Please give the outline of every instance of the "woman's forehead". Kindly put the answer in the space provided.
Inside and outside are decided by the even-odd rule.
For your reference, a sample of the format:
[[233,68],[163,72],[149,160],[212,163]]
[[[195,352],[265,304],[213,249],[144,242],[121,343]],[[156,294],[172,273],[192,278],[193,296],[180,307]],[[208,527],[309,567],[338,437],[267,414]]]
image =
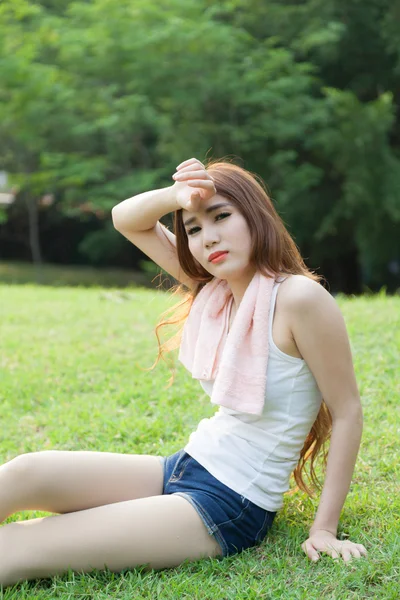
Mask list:
[[222,204],[226,204],[232,207],[233,206],[232,202],[228,199],[218,194],[216,194],[206,201],[201,201],[199,207],[199,211],[188,211],[184,209],[182,211],[182,215],[183,219],[189,218],[191,216],[195,216],[200,215],[206,212],[206,210],[216,205]]

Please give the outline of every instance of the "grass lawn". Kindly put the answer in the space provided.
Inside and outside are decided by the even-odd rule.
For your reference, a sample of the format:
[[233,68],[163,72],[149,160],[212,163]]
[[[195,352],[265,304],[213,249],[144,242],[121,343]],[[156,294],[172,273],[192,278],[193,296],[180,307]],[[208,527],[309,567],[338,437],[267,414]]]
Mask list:
[[[158,285],[159,280],[152,282],[154,276],[160,272],[166,273],[150,260],[142,260],[140,264],[142,271],[126,269],[106,268],[98,268],[87,266],[50,264],[46,263],[38,267],[26,262],[10,261],[0,261],[0,282],[6,284],[34,284],[49,285],[53,287],[93,287],[120,288],[140,286],[152,289]],[[174,279],[170,278],[172,283],[176,283]]]
[[[126,289],[80,288],[1,284],[0,289],[1,336],[0,341],[0,408],[1,414],[0,462],[4,463],[19,454],[47,449],[100,451],[167,455],[181,449],[201,418],[211,416],[216,410],[199,385],[176,359],[177,371],[174,385],[165,389],[171,373],[162,360],[152,373],[141,370],[151,366],[157,355],[157,342],[154,330],[160,313],[175,302],[164,291],[139,287]],[[324,555],[315,565],[307,559],[300,546],[307,536],[318,502],[299,492],[285,498],[284,508],[278,513],[271,531],[261,546],[223,560],[211,559],[187,563],[171,570],[145,572],[141,567],[117,574],[107,571],[84,574],[69,573],[49,579],[21,583],[0,592],[0,598],[9,599],[148,599],[286,599],[374,599],[397,600],[400,596],[400,497],[398,483],[399,405],[400,298],[381,295],[357,298],[337,297],[348,327],[364,412],[364,434],[352,485],[343,510],[339,534],[365,545],[370,555],[348,565]],[[7,522],[49,515],[38,511],[15,513]]]

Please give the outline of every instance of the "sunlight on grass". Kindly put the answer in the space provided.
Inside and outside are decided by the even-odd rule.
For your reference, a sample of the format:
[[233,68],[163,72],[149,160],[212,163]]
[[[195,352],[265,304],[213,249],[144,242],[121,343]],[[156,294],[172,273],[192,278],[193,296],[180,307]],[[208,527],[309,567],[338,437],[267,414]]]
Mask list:
[[[174,303],[164,291],[138,287],[127,290],[92,288],[46,287],[2,284],[0,288],[1,339],[0,344],[0,397],[2,433],[0,440],[0,459],[2,463],[21,453],[50,449],[99,451],[167,455],[181,448],[201,418],[211,416],[216,410],[198,384],[176,359],[177,371],[174,385],[166,390],[170,372],[162,360],[153,372],[142,371],[154,364],[158,348],[154,329],[161,313]],[[305,540],[318,502],[299,492],[287,497],[270,533],[260,546],[223,560],[205,560],[158,572],[133,569],[117,574],[106,571],[83,575],[70,572],[61,577],[19,584],[2,592],[3,599],[109,598],[218,599],[255,598],[358,600],[362,598],[393,600],[398,598],[400,551],[398,520],[400,509],[398,482],[399,397],[398,361],[400,345],[400,297],[377,296],[358,298],[336,297],[347,323],[364,411],[364,434],[352,484],[342,515],[339,534],[366,545],[370,557],[346,565],[324,556],[315,566],[307,560],[299,545]],[[16,513],[6,522],[47,515],[38,511]]]

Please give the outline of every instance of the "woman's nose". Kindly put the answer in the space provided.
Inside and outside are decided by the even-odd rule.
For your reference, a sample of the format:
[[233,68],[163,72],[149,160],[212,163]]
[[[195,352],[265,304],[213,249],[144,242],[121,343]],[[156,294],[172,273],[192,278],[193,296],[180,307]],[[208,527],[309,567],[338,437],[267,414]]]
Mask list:
[[209,248],[216,244],[218,244],[220,239],[219,236],[215,235],[205,235],[203,241],[205,248]]

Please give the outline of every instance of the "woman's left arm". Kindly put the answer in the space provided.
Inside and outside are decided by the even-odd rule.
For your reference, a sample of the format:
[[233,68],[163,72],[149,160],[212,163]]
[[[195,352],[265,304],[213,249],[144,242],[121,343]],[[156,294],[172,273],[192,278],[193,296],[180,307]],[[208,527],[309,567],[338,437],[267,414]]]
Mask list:
[[326,475],[318,509],[308,538],[301,547],[311,560],[318,560],[320,551],[328,554],[335,559],[341,555],[347,563],[354,557],[366,556],[367,552],[364,546],[350,541],[341,541],[336,538],[340,514],[349,490],[362,434],[363,418],[360,397],[355,376],[349,340],[343,316],[334,298],[319,284],[312,280],[301,277],[291,282],[291,289],[288,298],[292,335],[299,350],[314,376],[326,404],[332,416],[332,431],[327,463]]

